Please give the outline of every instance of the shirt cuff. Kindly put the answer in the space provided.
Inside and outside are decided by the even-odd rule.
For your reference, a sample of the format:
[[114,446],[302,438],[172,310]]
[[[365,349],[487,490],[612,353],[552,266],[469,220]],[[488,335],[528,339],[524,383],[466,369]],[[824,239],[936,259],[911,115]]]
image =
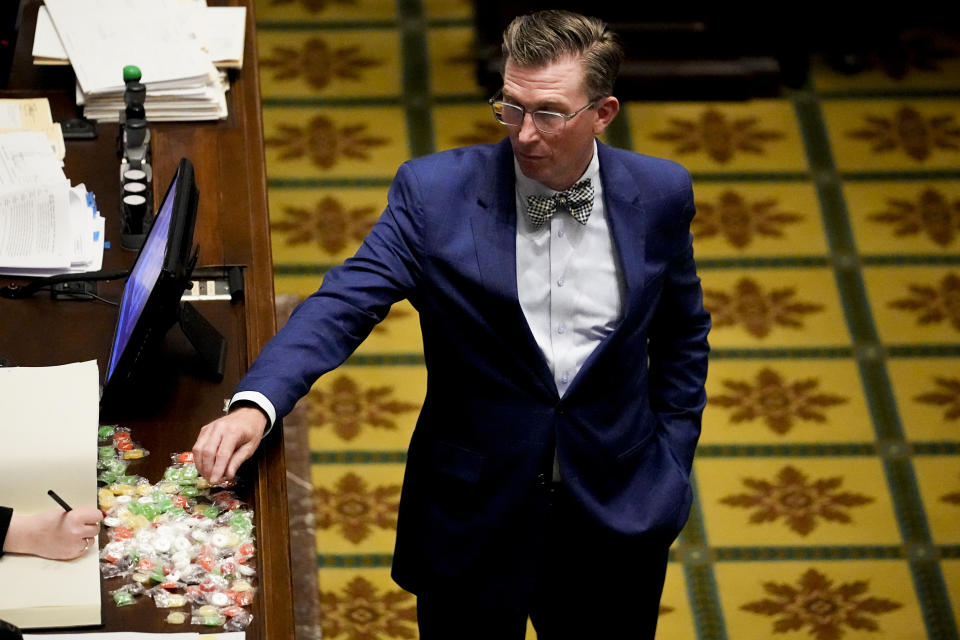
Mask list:
[[268,419],[267,426],[263,434],[264,438],[270,431],[276,421],[276,411],[274,406],[270,400],[260,392],[254,391],[243,391],[235,393],[230,402],[230,409],[238,402],[243,401],[252,403],[261,409],[266,415]]

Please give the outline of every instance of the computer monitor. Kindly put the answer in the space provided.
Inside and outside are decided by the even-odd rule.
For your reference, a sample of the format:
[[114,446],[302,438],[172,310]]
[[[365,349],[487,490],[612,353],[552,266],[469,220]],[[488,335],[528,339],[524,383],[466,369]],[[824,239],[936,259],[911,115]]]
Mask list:
[[168,331],[182,316],[181,299],[197,259],[198,249],[192,244],[199,194],[194,181],[194,170],[190,161],[183,157],[157,211],[157,215],[138,254],[124,288],[101,396],[101,410],[143,400],[136,384],[145,361],[151,356]]

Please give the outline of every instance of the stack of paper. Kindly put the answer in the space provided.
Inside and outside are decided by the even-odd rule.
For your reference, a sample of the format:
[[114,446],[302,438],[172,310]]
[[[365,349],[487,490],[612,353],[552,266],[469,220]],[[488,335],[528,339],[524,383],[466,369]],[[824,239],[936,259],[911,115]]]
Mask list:
[[[204,0],[178,0],[190,9],[191,25],[200,40],[202,48],[208,52],[215,66],[220,69],[242,69],[244,50],[246,17],[247,9],[242,6],[221,6],[207,7]],[[32,54],[34,65],[69,65],[70,61],[45,6],[41,6],[38,13]]]
[[0,273],[11,275],[44,276],[76,272],[99,271],[102,265],[104,245],[104,219],[99,215],[93,195],[86,190],[83,184],[72,186],[62,171],[63,139],[59,127],[52,122],[49,105],[46,99],[28,100],[0,100],[0,225]]
[[[227,117],[225,93],[229,86],[223,74],[217,70],[205,39],[212,40],[197,17],[199,9],[181,0],[45,0],[47,10],[59,43],[74,69],[77,80],[77,102],[84,107],[86,118],[115,122],[124,106],[123,68],[129,64],[139,67],[147,93],[145,107],[147,120],[164,121],[211,120]],[[48,47],[50,37],[42,37],[41,44]]]

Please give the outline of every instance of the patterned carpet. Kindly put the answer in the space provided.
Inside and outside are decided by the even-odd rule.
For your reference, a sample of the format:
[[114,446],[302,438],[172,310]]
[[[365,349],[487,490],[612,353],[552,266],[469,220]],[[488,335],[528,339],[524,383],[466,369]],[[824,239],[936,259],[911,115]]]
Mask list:
[[[696,500],[691,521],[673,550],[662,606],[659,639],[956,639],[960,589],[960,41],[909,38],[905,68],[877,55],[857,75],[841,75],[816,58],[808,85],[781,98],[737,103],[627,103],[604,141],[682,162],[694,173],[698,215],[693,233],[706,299],[714,319],[708,405],[695,471]],[[276,285],[281,316],[318,285],[325,270],[351,255],[386,203],[386,189],[399,163],[412,156],[501,137],[470,66],[471,4],[461,0],[259,0],[257,18]],[[320,626],[326,639],[416,638],[415,599],[391,583],[389,572],[405,451],[424,392],[425,378],[416,312],[405,302],[398,304],[347,364],[318,382],[288,422],[293,495],[313,510]],[[305,635],[314,620],[297,609]],[[294,513],[298,532],[311,523]],[[301,607],[314,601],[301,587]]]

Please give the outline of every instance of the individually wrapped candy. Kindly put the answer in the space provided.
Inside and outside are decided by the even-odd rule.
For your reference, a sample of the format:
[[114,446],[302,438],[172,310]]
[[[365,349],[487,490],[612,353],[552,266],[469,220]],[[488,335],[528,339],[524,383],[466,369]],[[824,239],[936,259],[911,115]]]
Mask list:
[[103,425],[98,428],[98,440],[103,441],[112,441],[113,436],[116,429],[118,425]]
[[183,624],[187,621],[187,617],[186,613],[182,612],[172,612],[167,616],[166,621],[170,624]]
[[113,444],[119,451],[128,450],[134,448],[132,439],[129,428],[123,427],[115,427],[112,438]]
[[247,580],[235,580],[226,592],[227,594],[234,603],[241,606],[247,606],[253,603],[255,590]]
[[139,584],[131,583],[123,586],[116,590],[110,592],[117,606],[127,606],[135,602],[135,596],[143,593],[143,589]]
[[100,563],[101,576],[106,579],[124,576],[129,572],[127,570],[115,564],[106,562],[104,563]]
[[182,485],[195,485],[199,474],[194,463],[190,462],[185,464],[175,464],[168,467],[164,473],[164,480],[176,482]]
[[127,467],[129,463],[125,460],[115,457],[111,451],[110,457],[101,458],[98,463],[98,467],[103,470],[98,476],[98,480],[109,485],[115,483],[118,479],[126,474]]
[[116,496],[106,487],[98,489],[98,506],[103,511],[108,511],[116,505]]
[[172,593],[158,586],[153,588],[146,593],[153,598],[156,608],[178,608],[185,607],[188,603],[187,598],[182,594],[176,593]]
[[[239,607],[224,609],[223,614],[229,617],[224,624],[225,631],[241,631],[246,629],[253,620],[253,615],[248,611]],[[228,609],[239,609],[233,615],[227,614]]]
[[126,556],[126,547],[124,543],[118,541],[116,542],[110,542],[104,546],[100,553],[101,559],[111,564],[118,565],[122,558]]
[[210,605],[204,605],[196,608],[192,611],[191,622],[193,624],[209,626],[221,626],[226,622],[226,618],[217,607]]
[[136,446],[130,449],[122,451],[122,459],[127,460],[141,459],[149,455],[149,451],[142,447]]
[[245,504],[240,500],[230,491],[223,490],[215,493],[210,496],[211,503],[224,511],[232,511],[241,508]]

